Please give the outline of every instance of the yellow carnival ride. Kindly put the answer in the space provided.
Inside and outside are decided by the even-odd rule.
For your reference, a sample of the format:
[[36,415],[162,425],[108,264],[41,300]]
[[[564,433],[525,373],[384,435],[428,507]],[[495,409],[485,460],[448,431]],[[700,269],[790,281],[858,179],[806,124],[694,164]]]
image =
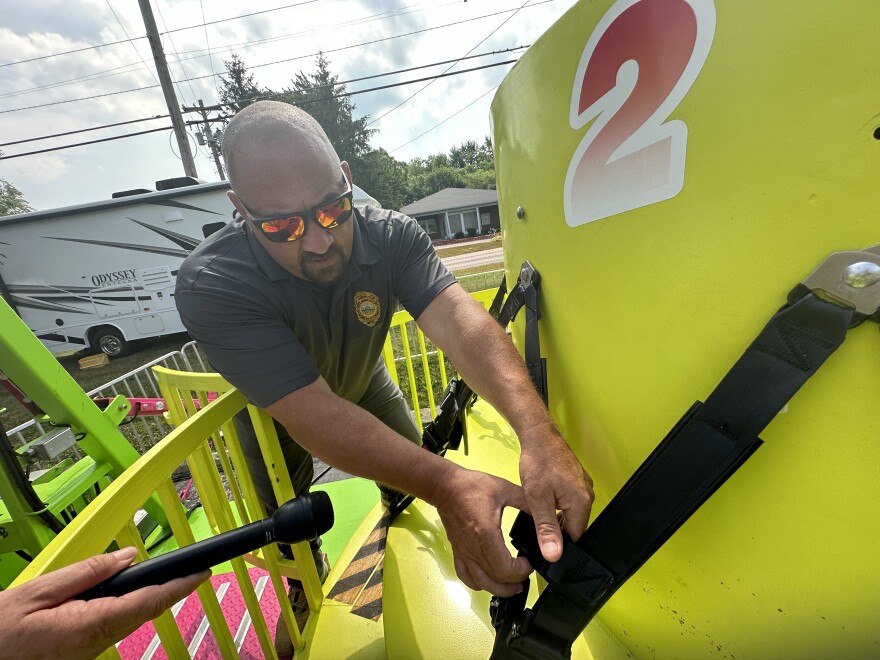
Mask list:
[[[875,35],[880,9],[873,0],[821,3],[708,0],[583,0],[531,47],[501,85],[491,108],[507,282],[523,313],[510,327],[562,433],[596,482],[594,521],[578,544],[567,543],[563,561],[549,567],[536,559],[528,523],[507,512],[513,545],[537,567],[526,601],[495,601],[457,582],[449,547],[435,510],[416,501],[391,523],[380,505],[370,511],[340,553],[322,589],[306,546],[295,547],[295,561],[282,559],[272,545],[232,562],[230,582],[247,605],[257,651],[249,651],[212,583],[198,592],[211,642],[209,652],[192,646],[193,631],[180,629],[171,610],[152,624],[166,656],[273,654],[267,618],[284,617],[303,658],[540,658],[875,657],[880,653],[880,501],[875,476],[880,460],[880,220],[880,189],[874,183],[880,162],[880,61]],[[45,368],[29,397],[60,426],[69,425],[88,455],[81,482],[112,477],[64,529],[47,527],[27,547],[43,549],[18,578],[19,582],[106,549],[113,541],[145,547],[131,520],[142,506],[184,546],[195,539],[168,475],[187,460],[213,533],[264,517],[230,423],[246,399],[215,376],[165,372],[158,375],[176,428],[144,457],[111,450],[126,401],[100,412],[72,394],[45,351],[5,315],[0,370],[20,385]],[[517,440],[496,412],[480,402],[467,410],[467,452],[449,452],[451,459],[516,481]],[[436,410],[445,364],[399,314],[385,356],[416,393],[416,374],[438,374],[413,407]],[[282,596],[284,575],[304,579],[313,615],[300,635],[284,597],[267,606],[259,584],[271,582]],[[278,449],[265,413],[250,408],[271,470]],[[68,507],[76,497],[45,491],[39,517]],[[275,479],[280,501],[294,496],[283,471]],[[346,507],[344,488],[328,489],[338,512]],[[216,466],[219,461],[234,497],[230,503]],[[125,653],[124,643],[103,657]]]

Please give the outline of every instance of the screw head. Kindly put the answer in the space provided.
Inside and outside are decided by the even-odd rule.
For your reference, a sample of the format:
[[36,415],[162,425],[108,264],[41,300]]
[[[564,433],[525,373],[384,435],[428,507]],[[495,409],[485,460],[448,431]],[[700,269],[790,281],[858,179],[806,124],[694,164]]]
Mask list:
[[880,281],[880,265],[870,262],[857,262],[849,266],[843,271],[842,278],[845,283],[850,287],[859,289],[868,287]]
[[516,210],[516,214],[518,219],[522,220],[525,216],[525,212],[523,208],[524,207],[518,206]]

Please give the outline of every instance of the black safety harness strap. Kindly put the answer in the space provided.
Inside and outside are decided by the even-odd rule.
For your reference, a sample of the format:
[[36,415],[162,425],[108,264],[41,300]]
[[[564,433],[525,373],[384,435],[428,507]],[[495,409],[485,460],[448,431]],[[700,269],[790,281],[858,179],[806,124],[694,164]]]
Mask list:
[[[521,512],[511,531],[512,542],[549,584],[532,609],[525,609],[526,589],[514,599],[493,598],[491,613],[497,635],[492,658],[568,658],[572,643],[606,601],[760,446],[759,434],[788,401],[842,343],[848,329],[880,311],[880,304],[861,308],[836,295],[829,303],[827,290],[800,285],[793,291],[788,304],[777,312],[707,399],[692,406],[575,544],[565,535],[562,560],[551,564],[542,559],[532,518]],[[880,251],[858,253],[880,268]]]
[[[539,273],[529,261],[525,261],[521,267],[519,276],[515,285],[499,310],[496,317],[501,327],[506,328],[522,308],[526,309],[524,343],[524,357],[530,378],[547,405],[547,389],[546,360],[541,357],[538,323],[541,317],[539,301],[541,279]],[[498,307],[498,293],[490,308],[490,313]],[[503,282],[501,286],[506,288]]]

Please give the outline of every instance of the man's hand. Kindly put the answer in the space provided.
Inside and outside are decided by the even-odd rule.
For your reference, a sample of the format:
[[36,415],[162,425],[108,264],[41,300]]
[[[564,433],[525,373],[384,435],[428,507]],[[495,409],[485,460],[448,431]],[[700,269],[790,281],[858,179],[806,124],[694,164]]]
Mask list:
[[509,505],[525,511],[526,501],[521,488],[505,480],[480,472],[456,468],[451,470],[438,488],[443,490],[432,500],[438,511],[453,550],[456,573],[461,581],[473,590],[483,589],[499,596],[512,596],[522,590],[521,583],[533,569],[525,557],[513,558],[505,545],[501,529],[501,513]]
[[[562,556],[562,538],[560,530],[560,519],[564,529],[573,540],[578,540],[586,528],[594,496],[592,479],[583,468],[555,427],[551,423],[543,427],[530,431],[527,438],[519,436],[523,448],[520,460],[520,475],[529,510],[534,520],[542,554],[547,561],[554,562]],[[556,509],[561,510],[561,517],[557,517]]]
[[138,628],[143,622],[155,618],[174,603],[190,593],[210,575],[210,571],[143,588],[118,598],[99,598],[91,601],[69,600],[79,593],[98,584],[131,564],[136,549],[128,547],[109,554],[99,555],[43,575],[12,589],[0,592],[0,610],[3,614],[3,624],[0,628],[0,656],[12,658],[76,658],[91,659]]

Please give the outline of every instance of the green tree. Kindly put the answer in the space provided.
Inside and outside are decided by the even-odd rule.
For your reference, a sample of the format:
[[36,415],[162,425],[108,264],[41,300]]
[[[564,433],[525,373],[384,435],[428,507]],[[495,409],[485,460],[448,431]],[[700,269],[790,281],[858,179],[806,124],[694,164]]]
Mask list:
[[382,148],[368,152],[361,160],[361,165],[357,173],[353,173],[353,177],[356,183],[378,201],[383,208],[397,210],[406,203],[407,183],[407,165],[391,157],[386,150]]
[[[34,210],[26,201],[20,190],[4,179],[0,179],[0,216],[12,215],[30,212]],[[0,152],[1,157],[3,152]]]
[[447,188],[494,189],[496,184],[494,165],[494,156],[490,138],[486,136],[481,145],[472,140],[451,148],[449,154],[436,154],[423,158],[412,159],[407,165],[407,188],[405,199],[407,204]]
[[231,59],[223,61],[226,71],[226,76],[220,76],[221,84],[219,91],[220,102],[228,112],[235,113],[254,102],[254,97],[263,96],[271,94],[270,90],[262,88],[257,84],[253,74],[249,73],[245,64],[238,54],[233,53]]
[[363,180],[362,169],[366,169],[365,158],[370,150],[370,136],[376,131],[366,127],[369,118],[368,114],[356,120],[353,115],[356,108],[350,97],[344,96],[347,86],[338,84],[338,77],[331,74],[329,61],[320,52],[316,60],[316,72],[311,74],[299,72],[292,81],[293,87],[284,89],[285,94],[277,99],[298,105],[316,119],[325,131],[341,159],[348,161],[352,168],[354,179]]

